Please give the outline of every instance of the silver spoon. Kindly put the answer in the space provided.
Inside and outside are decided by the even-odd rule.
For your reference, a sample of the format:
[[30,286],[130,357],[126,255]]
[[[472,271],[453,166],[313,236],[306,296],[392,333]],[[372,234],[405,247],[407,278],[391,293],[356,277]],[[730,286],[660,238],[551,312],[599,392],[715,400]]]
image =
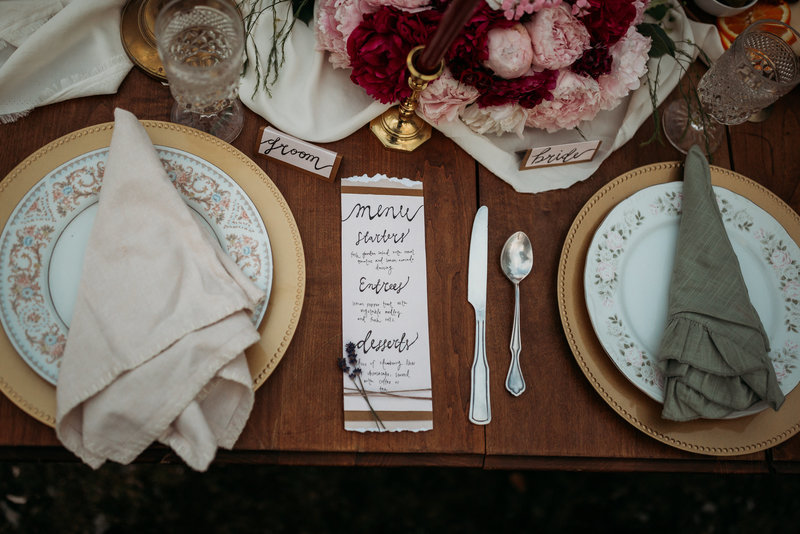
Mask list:
[[510,344],[511,356],[511,362],[506,381],[506,389],[515,396],[519,396],[524,392],[526,387],[520,367],[519,356],[521,349],[520,322],[520,299],[519,284],[532,270],[532,245],[528,237],[524,232],[518,231],[509,237],[504,246],[501,253],[501,267],[507,278],[514,284],[515,292],[515,305],[514,320]]

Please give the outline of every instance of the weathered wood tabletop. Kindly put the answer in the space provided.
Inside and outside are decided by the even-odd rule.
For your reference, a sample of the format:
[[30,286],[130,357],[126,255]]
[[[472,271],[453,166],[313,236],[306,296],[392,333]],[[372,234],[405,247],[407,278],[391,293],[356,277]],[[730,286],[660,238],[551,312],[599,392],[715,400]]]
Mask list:
[[[342,379],[335,363],[341,349],[340,189],[338,181],[329,183],[255,157],[255,137],[266,121],[247,110],[244,130],[233,145],[264,167],[291,207],[303,241],[307,273],[304,306],[294,337],[278,368],[257,392],[255,408],[234,451],[220,451],[217,461],[353,465],[444,465],[504,468],[619,470],[671,470],[737,472],[795,471],[800,469],[800,439],[794,438],[766,451],[735,457],[704,456],[672,448],[642,433],[616,414],[591,386],[574,359],[563,330],[556,299],[557,271],[564,239],[576,215],[595,192],[616,177],[641,165],[683,159],[670,145],[644,144],[654,130],[648,120],[633,139],[609,157],[592,177],[567,189],[533,195],[517,193],[439,132],[417,152],[406,154],[385,150],[365,127],[343,140],[325,145],[343,155],[339,177],[377,173],[423,180],[425,187],[430,352],[434,398],[434,430],[420,433],[354,433],[343,430]],[[0,176],[4,176],[29,155],[56,138],[84,127],[113,120],[114,107],[126,108],[142,119],[168,120],[172,101],[167,87],[134,69],[115,95],[82,98],[40,108],[14,123],[0,126]],[[800,209],[800,88],[777,102],[768,121],[731,127],[727,144],[714,155],[714,163],[742,174],[766,186],[796,210]],[[490,208],[487,342],[491,371],[492,422],[483,428],[467,421],[475,318],[466,298],[469,239],[475,210],[483,203]],[[533,274],[524,282],[522,304],[523,364],[529,389],[518,399],[504,391],[513,308],[513,290],[495,261],[507,236],[521,229],[531,237],[535,251]],[[0,458],[71,460],[52,429],[30,417],[5,397],[0,397]],[[153,447],[141,457],[146,461],[175,459],[164,448]]]

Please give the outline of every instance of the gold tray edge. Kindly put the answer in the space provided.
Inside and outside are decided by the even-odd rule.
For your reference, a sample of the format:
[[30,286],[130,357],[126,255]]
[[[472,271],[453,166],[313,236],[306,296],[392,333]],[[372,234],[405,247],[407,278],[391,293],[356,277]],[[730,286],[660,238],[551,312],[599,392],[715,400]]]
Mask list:
[[[283,196],[265,172],[238,149],[214,137],[194,129],[163,121],[141,120],[152,139],[157,131],[168,138],[153,141],[189,151],[229,173],[251,198],[267,228],[273,253],[273,283],[267,313],[259,326],[261,340],[246,351],[255,390],[264,383],[280,362],[293,337],[299,321],[305,294],[306,270],[303,245],[295,219]],[[109,145],[113,121],[79,129],[54,140],[38,149],[13,168],[0,183],[0,228],[4,227],[11,213],[21,199],[44,175],[36,176],[42,170],[54,168],[79,154]],[[0,328],[0,359],[4,364],[0,371],[0,390],[17,406],[35,419],[51,427],[55,426],[55,388],[32,370],[16,352],[8,339],[4,329]],[[271,200],[277,203],[295,253],[275,255],[279,232],[271,231],[267,220],[274,220],[276,210],[266,210],[265,205]],[[207,153],[191,152],[185,145],[194,141],[211,146],[215,156],[232,155],[227,162],[209,158]],[[230,170],[231,166],[245,168],[259,178],[257,184],[244,184]],[[290,310],[281,328],[273,321],[268,320],[273,312],[288,306]],[[294,300],[290,302],[275,302],[276,292],[280,293],[282,288]],[[296,268],[296,277],[283,279],[282,272],[287,272]],[[266,186],[271,198],[257,192],[259,186]],[[280,329],[280,339],[266,338]],[[33,177],[28,178],[23,174],[33,167]],[[275,345],[265,350],[268,340]],[[183,140],[168,139],[176,134]],[[14,380],[6,380],[10,374]]]

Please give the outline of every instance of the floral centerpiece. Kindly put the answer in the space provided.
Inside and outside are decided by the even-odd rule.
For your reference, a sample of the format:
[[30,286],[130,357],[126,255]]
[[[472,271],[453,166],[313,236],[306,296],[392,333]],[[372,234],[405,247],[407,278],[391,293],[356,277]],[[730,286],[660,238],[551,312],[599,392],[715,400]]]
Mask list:
[[[460,120],[479,134],[522,133],[525,127],[554,131],[575,128],[583,121],[592,120],[598,112],[616,107],[630,91],[637,89],[646,70],[651,39],[637,32],[649,0],[486,0],[476,11],[445,57],[445,70],[420,97],[419,112],[432,124]],[[373,98],[384,103],[394,103],[411,94],[407,82],[406,57],[411,48],[428,42],[448,4],[448,0],[320,0],[317,7],[316,28],[318,47],[329,52],[329,59],[333,67],[351,69],[350,78]]]

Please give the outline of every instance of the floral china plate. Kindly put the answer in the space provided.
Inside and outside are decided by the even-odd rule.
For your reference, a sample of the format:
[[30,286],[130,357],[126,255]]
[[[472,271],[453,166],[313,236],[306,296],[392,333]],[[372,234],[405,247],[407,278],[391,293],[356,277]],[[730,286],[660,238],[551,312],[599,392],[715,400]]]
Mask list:
[[[655,358],[667,318],[668,293],[681,212],[682,182],[671,182],[645,188],[624,200],[614,207],[596,231],[588,250],[584,275],[585,298],[592,326],[602,346],[623,375],[648,396],[659,402],[664,401],[664,378],[657,369]],[[770,356],[782,391],[787,395],[800,381],[797,362],[800,337],[800,249],[783,228],[771,215],[746,198],[716,185],[714,190],[728,235],[738,259],[750,298],[770,339]],[[766,405],[762,403],[753,409],[734,415],[741,416],[763,409]]]
[[[36,372],[50,383],[55,384],[77,293],[85,250],[98,205],[98,198],[109,148],[102,148],[78,156],[52,170],[28,191],[12,213],[0,236],[0,320],[15,349]],[[176,148],[155,146],[170,179],[192,211],[230,256],[267,296],[253,314],[253,323],[258,324],[264,316],[272,284],[273,266],[271,246],[263,221],[249,197],[233,179],[215,166],[199,157]]]

